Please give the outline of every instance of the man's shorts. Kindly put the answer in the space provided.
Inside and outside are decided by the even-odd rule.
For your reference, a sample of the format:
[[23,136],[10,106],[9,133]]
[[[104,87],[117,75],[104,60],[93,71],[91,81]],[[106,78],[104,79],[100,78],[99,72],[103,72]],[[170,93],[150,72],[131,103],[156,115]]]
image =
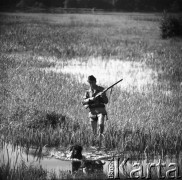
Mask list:
[[93,121],[97,121],[99,125],[100,124],[104,124],[104,119],[107,114],[106,109],[103,107],[101,107],[97,108],[99,107],[90,109],[89,116],[91,123]]
[[105,115],[102,114],[102,113],[94,115],[90,113],[89,114],[90,122],[96,121],[98,124],[104,124],[104,121]]

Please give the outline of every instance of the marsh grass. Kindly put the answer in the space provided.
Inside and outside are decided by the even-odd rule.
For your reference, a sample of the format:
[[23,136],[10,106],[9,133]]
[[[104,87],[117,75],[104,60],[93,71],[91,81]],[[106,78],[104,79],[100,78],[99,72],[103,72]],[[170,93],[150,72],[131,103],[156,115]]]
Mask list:
[[[23,157],[22,159],[21,151],[22,147],[18,147],[21,149],[17,150],[17,146],[10,146],[13,148],[12,151],[9,149],[7,143],[5,143],[1,139],[1,148],[5,148],[4,149],[3,151],[7,151],[6,154],[7,155],[1,154],[0,167],[0,179],[7,180],[12,180],[35,179],[41,180],[68,179],[106,179],[107,175],[102,172],[94,172],[91,174],[87,175],[83,174],[84,173],[80,171],[72,174],[70,170],[64,170],[66,171],[60,169],[56,171],[52,169],[53,170],[49,170],[45,168],[38,164],[36,165],[32,163],[28,163]],[[12,152],[15,153],[12,158]]]
[[0,167],[0,176],[3,180],[10,179],[18,179],[16,180],[21,179],[46,179],[47,174],[46,170],[42,169],[41,167],[39,168],[31,166],[28,167],[24,164],[26,163],[21,162],[23,163],[18,167],[13,169],[10,168],[8,164],[2,164]]
[[9,180],[13,179],[17,180],[26,179],[41,179],[39,180],[46,179],[69,179],[71,178],[71,174],[69,172],[59,171],[59,175],[54,172],[53,170],[49,172],[48,170],[42,168],[42,166],[36,166],[32,164],[26,164],[26,162],[24,160],[18,161],[18,159],[20,155],[18,154],[17,153],[14,162],[12,162],[13,160],[12,156],[11,158],[11,154],[9,151],[7,147],[0,147],[3,148],[7,148],[7,160],[4,156],[4,155],[1,156],[0,167],[0,178],[4,180]]
[[[20,18],[22,17],[17,15],[17,21],[21,19],[20,23],[15,22],[11,20],[8,29],[3,27],[2,32],[4,34],[2,41],[4,45],[0,46],[2,51],[4,46],[7,51],[19,51],[17,52],[31,51],[39,55],[45,54],[46,55],[61,57],[61,59],[67,59],[77,57],[100,56],[120,56],[125,58],[128,56],[134,56],[136,59],[140,57],[141,53],[139,49],[137,48],[138,44],[137,43],[143,43],[141,38],[138,42],[136,42],[135,37],[143,35],[143,30],[138,28],[137,27],[137,22],[133,20],[128,21],[128,19],[124,17],[120,16],[116,16],[114,19],[107,14],[106,17],[99,15],[95,17],[92,15],[78,15],[48,16],[42,15],[40,21],[38,16],[32,15],[34,17],[29,20],[28,21],[28,17]],[[0,19],[6,24],[11,18],[8,16],[4,16]],[[126,38],[130,34],[130,39]]]
[[[0,84],[4,91],[0,98],[3,98],[1,117],[1,127],[0,131],[4,136],[5,140],[15,144],[29,147],[34,146],[66,146],[77,143],[87,146],[91,145],[92,136],[87,113],[81,106],[81,101],[87,85],[79,83],[74,77],[69,74],[57,74],[53,72],[49,73],[40,70],[40,68],[54,66],[56,62],[50,62],[48,57],[55,57],[60,61],[68,62],[70,59],[82,57],[88,62],[89,57],[103,57],[109,60],[110,57],[116,57],[122,60],[135,61],[141,61],[141,56],[144,62],[149,66],[161,73],[160,76],[161,84],[156,87],[152,87],[150,93],[143,93],[123,91],[116,87],[113,92],[110,98],[110,102],[107,107],[109,116],[109,120],[106,124],[104,146],[108,149],[117,149],[120,151],[130,151],[145,152],[162,153],[178,153],[182,147],[181,130],[181,95],[180,88],[174,89],[164,83],[170,84],[172,81],[179,82],[174,78],[180,78],[181,68],[180,61],[182,54],[180,50],[180,40],[176,41],[175,40],[163,41],[159,39],[159,31],[157,27],[157,21],[146,20],[144,21],[134,19],[133,16],[119,14],[113,15],[43,15],[39,17],[35,14],[18,14],[14,16],[3,14],[1,20],[1,37],[0,46],[1,56],[0,63],[3,65],[1,69],[3,80]],[[52,122],[48,120],[47,115],[53,113],[65,118],[66,123],[62,126],[58,120],[53,127]],[[166,96],[162,90],[168,90],[172,90],[172,95]],[[148,57],[144,60],[142,55],[148,53],[153,53],[152,57]],[[43,57],[42,61],[38,58]]]
[[79,174],[74,174],[73,176],[70,172],[66,171],[59,171],[59,174],[56,174],[53,170],[50,172],[40,166],[41,167],[36,167],[32,165],[28,165],[28,167],[23,161],[18,167],[13,169],[7,164],[4,164],[6,163],[0,165],[0,178],[4,180],[21,180],[25,179],[30,180],[34,179],[39,180],[43,180],[68,179],[105,179],[108,177],[104,174],[93,173],[88,175],[84,175],[83,173]]

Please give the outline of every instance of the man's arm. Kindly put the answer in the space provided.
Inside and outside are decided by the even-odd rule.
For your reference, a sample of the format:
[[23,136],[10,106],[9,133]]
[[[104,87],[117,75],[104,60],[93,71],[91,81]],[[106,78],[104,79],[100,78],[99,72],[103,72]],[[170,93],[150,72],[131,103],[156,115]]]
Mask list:
[[85,93],[84,100],[82,102],[83,105],[86,105],[94,103],[94,101],[99,100],[99,102],[106,104],[108,103],[108,98],[106,94],[106,92],[102,92],[104,89],[103,87],[101,90],[102,91],[98,93],[95,97],[89,97],[89,93],[87,92]]
[[89,103],[89,97],[88,92],[86,92],[83,98],[82,104],[84,105]]
[[83,105],[88,105],[88,104],[93,102],[95,99],[94,97],[89,97],[89,95],[88,90],[85,94],[84,99],[82,102]]
[[95,99],[99,100],[100,104],[101,103],[107,104],[108,103],[108,99],[104,88],[100,86],[99,87],[99,91],[101,92],[97,93],[97,96],[96,94]]
[[100,95],[102,96],[100,96],[104,104],[107,104],[108,102],[108,98],[105,92]]
[[104,92],[99,92],[101,93],[97,93],[99,94],[97,95],[100,102],[106,104],[108,103],[108,98],[105,92],[103,93]]

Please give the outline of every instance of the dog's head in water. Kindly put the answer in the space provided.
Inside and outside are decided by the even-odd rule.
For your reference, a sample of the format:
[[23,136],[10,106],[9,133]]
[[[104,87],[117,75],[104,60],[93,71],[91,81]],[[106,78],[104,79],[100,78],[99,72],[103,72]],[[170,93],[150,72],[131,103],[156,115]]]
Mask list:
[[75,146],[71,146],[70,151],[71,151],[71,155],[70,158],[75,158],[81,160],[83,158],[82,154],[82,150],[83,150],[82,146],[78,145],[73,145]]

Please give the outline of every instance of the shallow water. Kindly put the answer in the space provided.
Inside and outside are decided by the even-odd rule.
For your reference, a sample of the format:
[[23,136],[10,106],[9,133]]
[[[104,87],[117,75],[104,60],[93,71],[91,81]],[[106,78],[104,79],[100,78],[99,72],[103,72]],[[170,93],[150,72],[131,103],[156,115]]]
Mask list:
[[[5,163],[10,162],[12,168],[15,167],[23,161],[24,162],[28,165],[30,165],[41,166],[49,171],[55,171],[58,176],[59,174],[59,170],[72,172],[73,166],[72,168],[72,164],[73,160],[68,159],[70,151],[64,148],[61,150],[55,150],[53,147],[52,149],[48,148],[48,149],[44,148],[42,151],[41,155],[37,153],[36,149],[30,149],[28,153],[27,153],[25,148],[21,147],[14,147],[10,144],[4,143],[4,145],[1,145],[0,158],[0,163]],[[95,149],[89,149],[91,150],[84,151],[83,154],[86,158],[87,159],[94,160],[99,158],[104,159],[105,164],[103,168],[105,173],[106,171],[107,173],[107,166],[109,162],[108,160],[107,162],[107,157],[111,157],[111,155],[105,153],[105,158],[104,157],[104,153],[100,151],[96,151]]]
[[[172,176],[182,176],[182,153],[177,157],[172,155],[163,157],[159,156],[155,156],[146,158],[145,156],[129,156],[129,154],[123,154],[118,157],[116,153],[114,157],[112,151],[106,152],[103,150],[98,150],[94,148],[90,148],[88,149],[84,149],[83,154],[86,158],[91,160],[100,159],[104,163],[103,167],[103,171],[107,176],[112,175],[111,170],[114,167],[114,177],[125,178],[127,177],[130,178],[132,173],[138,169],[139,170],[132,175],[141,177],[142,176],[146,178],[151,174],[151,177],[155,179],[158,175],[159,169],[159,163],[163,163],[161,165],[161,175],[167,178],[167,171],[173,169],[173,173],[169,175]],[[66,158],[69,153],[69,150],[63,149],[61,150],[49,149],[49,153],[44,148],[40,157],[34,155],[35,149],[30,149],[29,154],[26,154],[24,148],[17,147],[13,148],[11,144],[4,143],[3,148],[1,144],[0,163],[5,163],[9,160],[11,163],[11,167],[17,166],[20,162],[24,161],[28,165],[42,166],[43,168],[48,170],[49,172],[54,171],[58,176],[60,170],[66,171],[73,172],[74,166],[71,160]],[[152,162],[156,166],[151,168],[151,171],[147,172],[147,169]],[[128,158],[123,167],[124,158],[126,161],[126,157]],[[176,175],[175,175],[174,170],[176,167]],[[166,164],[162,167],[164,163]],[[171,167],[168,166],[171,164]]]

